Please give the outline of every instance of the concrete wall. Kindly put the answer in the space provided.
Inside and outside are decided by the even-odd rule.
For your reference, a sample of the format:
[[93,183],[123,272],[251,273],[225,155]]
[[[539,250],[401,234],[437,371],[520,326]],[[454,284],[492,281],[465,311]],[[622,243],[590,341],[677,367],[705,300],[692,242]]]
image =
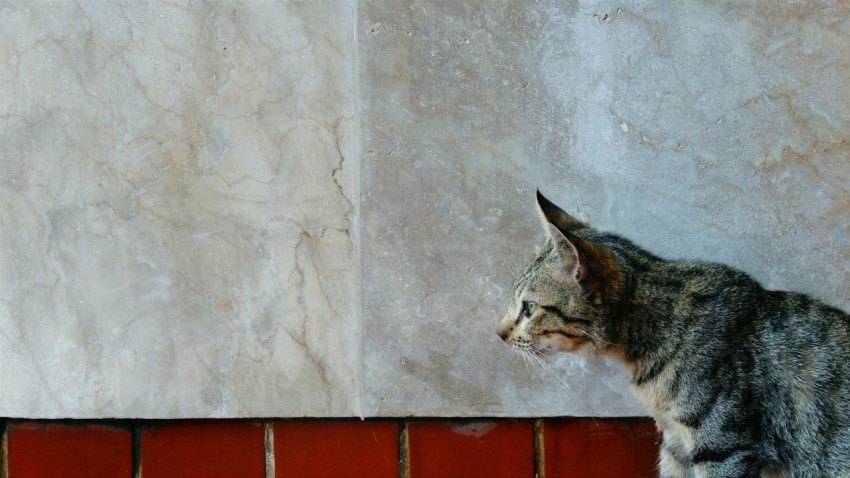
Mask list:
[[0,7],[0,290],[0,416],[43,417],[473,416],[641,415],[616,365],[564,356],[552,362],[559,380],[538,374],[501,343],[494,330],[516,273],[542,236],[533,207],[534,188],[599,228],[620,232],[662,256],[706,259],[738,266],[772,288],[791,288],[814,294],[839,307],[850,308],[850,12],[839,4],[679,2],[349,2],[134,4],[103,3],[9,4]]

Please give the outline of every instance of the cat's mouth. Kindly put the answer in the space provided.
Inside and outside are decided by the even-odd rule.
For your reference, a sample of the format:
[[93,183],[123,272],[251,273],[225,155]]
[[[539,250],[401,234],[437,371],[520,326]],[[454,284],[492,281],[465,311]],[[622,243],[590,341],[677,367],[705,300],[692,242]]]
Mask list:
[[543,343],[526,341],[521,343],[514,342],[510,344],[511,348],[520,352],[539,357],[548,356],[557,352],[551,345]]
[[546,330],[541,332],[534,348],[538,355],[551,355],[560,352],[571,352],[576,350],[578,346],[585,341],[584,337],[561,330]]
[[547,345],[545,346],[539,346],[532,349],[529,351],[534,355],[540,357],[544,357],[553,355],[558,351]]
[[540,333],[545,336],[547,335],[556,334],[560,335],[569,339],[574,339],[572,340],[582,338],[578,335],[571,334],[560,330],[546,330]]

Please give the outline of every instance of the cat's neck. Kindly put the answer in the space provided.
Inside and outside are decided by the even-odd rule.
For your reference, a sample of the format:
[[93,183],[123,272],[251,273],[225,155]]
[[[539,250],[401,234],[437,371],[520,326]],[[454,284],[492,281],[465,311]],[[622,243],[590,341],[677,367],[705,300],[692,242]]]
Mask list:
[[630,292],[616,309],[613,324],[612,336],[617,338],[617,346],[610,349],[609,354],[626,366],[634,383],[643,383],[658,374],[666,361],[671,359],[681,345],[688,329],[707,314],[693,304],[698,300],[716,300],[716,284],[712,282],[718,274],[735,274],[749,280],[745,275],[731,269],[711,264],[668,261],[653,258],[640,261],[632,272]]

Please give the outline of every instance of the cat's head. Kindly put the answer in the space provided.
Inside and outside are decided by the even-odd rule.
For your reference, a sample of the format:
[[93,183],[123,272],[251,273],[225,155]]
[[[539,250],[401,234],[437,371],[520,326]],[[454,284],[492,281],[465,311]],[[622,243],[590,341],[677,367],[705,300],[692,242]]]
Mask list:
[[569,215],[538,192],[537,203],[542,222],[547,236],[536,257],[516,281],[508,309],[498,326],[497,333],[508,345],[517,350],[542,355],[563,351],[593,355],[613,346],[614,339],[611,335],[612,305],[617,299],[619,288],[623,281],[622,270],[614,255],[607,249],[589,239],[599,234],[588,226]]

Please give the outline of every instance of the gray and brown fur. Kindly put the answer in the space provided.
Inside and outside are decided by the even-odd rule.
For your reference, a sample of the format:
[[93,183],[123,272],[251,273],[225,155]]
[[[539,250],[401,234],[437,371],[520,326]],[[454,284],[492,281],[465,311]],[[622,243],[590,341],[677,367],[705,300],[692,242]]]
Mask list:
[[560,351],[609,356],[626,366],[632,390],[652,414],[663,437],[659,468],[662,477],[850,477],[850,315],[800,293],[765,290],[748,275],[727,266],[701,262],[663,260],[617,235],[597,231],[567,214],[538,193],[538,205],[548,237],[533,262],[517,281],[509,310],[498,326],[498,333],[511,347],[541,356]]

